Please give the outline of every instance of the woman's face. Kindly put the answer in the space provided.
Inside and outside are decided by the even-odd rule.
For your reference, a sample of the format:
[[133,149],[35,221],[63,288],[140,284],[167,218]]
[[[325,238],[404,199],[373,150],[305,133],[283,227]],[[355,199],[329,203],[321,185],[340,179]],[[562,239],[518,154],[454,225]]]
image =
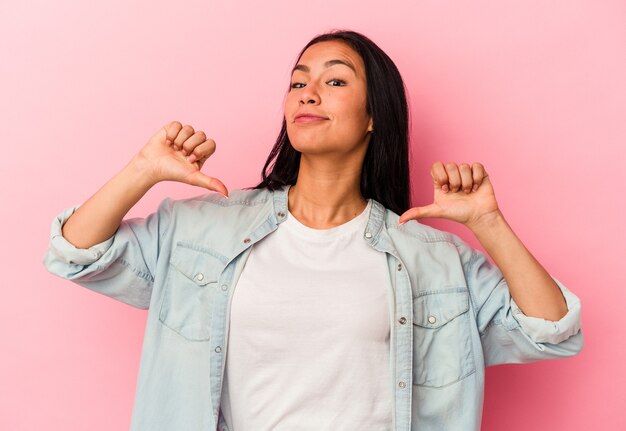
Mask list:
[[356,150],[365,150],[369,141],[369,132],[372,126],[372,120],[366,111],[366,76],[363,61],[359,54],[346,44],[338,41],[325,41],[313,45],[306,49],[292,73],[290,90],[285,100],[284,110],[288,136],[294,148],[304,154],[318,154],[331,153],[348,154]]

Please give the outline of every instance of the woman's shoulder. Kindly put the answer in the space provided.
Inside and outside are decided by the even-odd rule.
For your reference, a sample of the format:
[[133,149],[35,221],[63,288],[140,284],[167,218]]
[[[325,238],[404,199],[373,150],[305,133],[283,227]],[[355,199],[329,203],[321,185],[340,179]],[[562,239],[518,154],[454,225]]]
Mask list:
[[386,213],[386,225],[390,235],[397,237],[402,237],[411,238],[426,243],[446,242],[457,246],[465,243],[457,236],[449,232],[435,228],[431,226],[422,223],[416,220],[410,220],[403,224],[398,223],[400,216],[387,208]]
[[229,191],[229,196],[228,198],[216,192],[211,192],[202,194],[187,198],[177,199],[168,198],[163,201],[173,206],[176,210],[197,209],[203,209],[238,206],[241,207],[253,207],[267,203],[271,198],[272,192],[267,189],[234,189]]

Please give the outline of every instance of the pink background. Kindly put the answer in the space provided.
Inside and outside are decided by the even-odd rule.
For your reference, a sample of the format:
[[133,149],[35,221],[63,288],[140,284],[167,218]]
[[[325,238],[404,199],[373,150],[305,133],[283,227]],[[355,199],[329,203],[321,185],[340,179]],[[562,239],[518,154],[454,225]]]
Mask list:
[[[626,299],[624,174],[626,134],[626,3],[622,1],[434,1],[388,2],[356,0],[337,3],[279,1],[261,2],[185,0],[177,2],[112,0],[105,2],[31,0],[0,3],[0,116],[3,150],[0,162],[3,244],[0,248],[2,294],[0,376],[0,430],[123,430],[129,427],[146,313],[47,274],[41,262],[47,244],[50,221],[61,209],[84,201],[125,164],[159,127],[174,118],[203,130],[217,141],[217,152],[204,169],[233,189],[255,184],[280,126],[283,96],[297,52],[314,35],[333,28],[350,28],[367,34],[393,58],[407,83],[412,111],[414,203],[428,204],[431,197],[428,169],[433,160],[482,161],[490,172],[501,206],[511,225],[544,265],[582,299],[585,347],[575,358],[524,365],[506,365],[488,368],[483,430],[626,430],[626,343],[623,304]],[[202,193],[201,188],[161,183],[132,210],[131,215],[147,215],[166,196],[183,197]],[[430,224],[454,231],[477,246],[465,228],[434,220]]]

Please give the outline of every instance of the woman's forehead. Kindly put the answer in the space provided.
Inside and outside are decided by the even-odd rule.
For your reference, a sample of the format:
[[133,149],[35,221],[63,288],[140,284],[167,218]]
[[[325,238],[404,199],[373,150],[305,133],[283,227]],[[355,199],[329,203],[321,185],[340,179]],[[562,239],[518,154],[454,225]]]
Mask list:
[[[360,56],[355,50],[345,43],[340,41],[324,41],[312,45],[306,49],[300,58],[294,70],[298,69],[303,70],[320,65],[329,66],[342,63],[354,70],[357,75],[364,69],[363,61]],[[306,66],[305,68],[297,67],[299,66]]]

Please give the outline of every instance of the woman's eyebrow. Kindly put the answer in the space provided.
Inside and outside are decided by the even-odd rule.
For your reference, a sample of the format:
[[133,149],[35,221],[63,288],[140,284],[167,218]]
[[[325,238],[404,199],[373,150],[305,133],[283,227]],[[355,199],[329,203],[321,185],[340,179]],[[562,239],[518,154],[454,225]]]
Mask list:
[[[330,67],[334,65],[341,64],[346,66],[353,70],[353,71],[356,75],[356,71],[354,66],[348,62],[343,60],[338,59],[334,59],[328,61],[324,63],[324,67],[326,68]],[[308,73],[311,69],[307,66],[302,64],[298,64],[293,68],[291,73],[293,74],[294,71],[299,70]]]

